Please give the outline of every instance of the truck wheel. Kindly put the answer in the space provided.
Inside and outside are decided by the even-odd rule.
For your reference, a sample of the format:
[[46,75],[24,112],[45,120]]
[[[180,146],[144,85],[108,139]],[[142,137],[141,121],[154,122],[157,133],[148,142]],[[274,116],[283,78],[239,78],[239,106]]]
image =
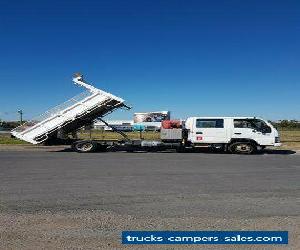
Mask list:
[[96,151],[97,147],[97,143],[92,141],[77,141],[79,142],[75,142],[72,146],[72,147],[76,152],[83,153],[93,152]]
[[242,154],[251,154],[255,152],[256,146],[251,143],[247,142],[235,142],[237,143],[232,143],[228,148],[231,153]]

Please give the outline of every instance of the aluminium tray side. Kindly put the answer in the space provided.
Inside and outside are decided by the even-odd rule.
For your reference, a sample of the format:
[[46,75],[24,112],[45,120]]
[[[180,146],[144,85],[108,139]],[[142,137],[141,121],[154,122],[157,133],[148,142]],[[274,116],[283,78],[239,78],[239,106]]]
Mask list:
[[80,96],[80,98],[76,97],[71,99],[65,103],[47,112],[38,119],[34,119],[25,123],[12,131],[12,135],[22,140],[35,144],[41,143],[46,140],[51,136],[55,134],[58,130],[63,129],[64,132],[71,132],[89,123],[98,117],[103,116],[117,108],[123,106],[124,100],[109,93],[95,88],[94,92],[89,91]]

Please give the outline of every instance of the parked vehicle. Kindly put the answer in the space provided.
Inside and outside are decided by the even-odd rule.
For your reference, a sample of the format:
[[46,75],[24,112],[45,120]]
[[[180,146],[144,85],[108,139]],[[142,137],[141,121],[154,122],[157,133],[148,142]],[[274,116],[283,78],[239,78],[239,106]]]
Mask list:
[[[78,152],[90,152],[98,150],[123,150],[131,152],[136,150],[153,151],[171,149],[175,149],[180,152],[201,147],[209,147],[234,153],[250,154],[263,149],[267,146],[280,146],[280,142],[278,131],[268,122],[260,118],[252,117],[188,117],[185,122],[174,120],[166,120],[162,122],[160,134],[160,141],[134,140],[130,140],[125,133],[116,126],[110,125],[102,119],[104,116],[119,108],[124,108],[129,109],[124,100],[109,93],[96,88],[91,85],[86,83],[81,75],[77,75],[72,79],[76,84],[86,88],[88,91],[76,98],[73,98],[69,101],[45,113],[44,115],[23,124],[12,131],[12,135],[18,138],[34,144],[43,143],[72,143],[72,148]],[[112,140],[80,140],[67,138],[67,134],[75,131],[80,127],[88,125],[96,118],[116,132],[122,135],[124,139],[118,141]],[[137,128],[133,126],[133,130],[146,130],[141,127]]]

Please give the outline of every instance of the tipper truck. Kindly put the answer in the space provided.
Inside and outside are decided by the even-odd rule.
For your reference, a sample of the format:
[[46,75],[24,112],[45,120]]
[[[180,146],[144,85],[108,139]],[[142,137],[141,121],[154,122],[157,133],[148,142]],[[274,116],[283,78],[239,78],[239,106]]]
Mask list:
[[55,143],[68,142],[72,145],[72,149],[78,152],[87,152],[113,150],[122,150],[130,152],[137,151],[157,151],[170,149],[174,149],[181,152],[201,147],[208,147],[233,153],[246,154],[250,154],[262,150],[267,146],[281,146],[278,131],[269,122],[257,117],[189,117],[184,121],[170,120],[162,122],[162,126],[160,132],[160,140],[153,141],[147,140],[132,140],[128,138],[126,134],[111,127],[113,131],[122,135],[123,139],[118,141],[112,140],[79,140],[75,138],[71,139],[66,136],[82,127],[91,124],[96,118],[101,120],[108,126],[103,117],[108,114],[119,108],[131,109],[123,99],[95,87],[85,82],[81,74],[76,74],[73,79],[74,83],[87,89],[87,91],[48,111],[44,114],[23,124],[10,132],[13,136],[33,144],[48,143]]

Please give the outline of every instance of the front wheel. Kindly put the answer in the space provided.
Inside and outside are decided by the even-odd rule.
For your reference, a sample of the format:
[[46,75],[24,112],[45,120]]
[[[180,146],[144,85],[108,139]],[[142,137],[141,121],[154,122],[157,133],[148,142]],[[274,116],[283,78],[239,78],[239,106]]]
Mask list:
[[249,142],[237,142],[229,145],[229,148],[228,148],[231,153],[242,154],[251,154],[255,152],[256,150],[256,146],[253,144]]

